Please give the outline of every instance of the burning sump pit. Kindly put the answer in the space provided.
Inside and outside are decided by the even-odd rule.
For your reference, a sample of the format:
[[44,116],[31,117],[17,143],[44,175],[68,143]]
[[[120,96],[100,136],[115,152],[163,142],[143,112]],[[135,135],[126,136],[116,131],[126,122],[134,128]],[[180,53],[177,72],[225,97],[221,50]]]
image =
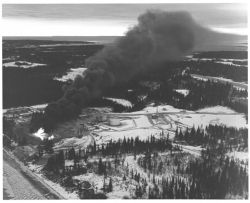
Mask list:
[[96,98],[103,96],[104,90],[111,88],[115,85],[127,81],[140,73],[151,69],[161,63],[167,61],[172,61],[181,59],[183,55],[190,51],[194,45],[194,33],[201,29],[193,20],[191,16],[185,12],[167,12],[155,10],[153,11],[148,11],[138,17],[138,24],[128,31],[125,36],[120,38],[112,45],[107,46],[95,55],[87,59],[85,65],[88,69],[83,74],[76,77],[72,84],[68,85],[65,89],[64,96],[56,102],[49,104],[45,110],[45,122],[48,126],[44,125],[46,130],[57,122],[75,117],[80,113],[82,107],[86,106]]

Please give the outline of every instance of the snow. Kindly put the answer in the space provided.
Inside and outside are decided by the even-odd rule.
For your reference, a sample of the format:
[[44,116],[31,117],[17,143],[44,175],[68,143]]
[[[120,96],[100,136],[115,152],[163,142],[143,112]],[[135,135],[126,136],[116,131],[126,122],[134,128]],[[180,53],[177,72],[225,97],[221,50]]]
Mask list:
[[159,113],[163,112],[161,113],[166,112],[173,112],[171,111],[177,112],[184,111],[181,109],[177,109],[170,105],[165,105],[153,106],[153,104],[150,104],[150,105],[143,109],[144,110],[133,112],[130,113],[133,114],[144,114],[151,113],[149,114],[156,113],[157,113],[157,110]]
[[247,67],[247,65],[240,65],[235,63],[240,62],[246,62],[249,60],[245,59],[232,59],[216,58],[193,58],[190,56],[188,57],[186,57],[188,61],[194,61],[199,62],[197,61],[207,62],[207,61],[216,63],[221,64],[222,64],[238,67]]
[[61,140],[55,144],[54,149],[55,151],[67,148],[77,147],[78,149],[81,148],[87,148],[87,146],[89,146],[92,142],[93,141],[91,136],[85,136],[81,138],[74,137],[70,138],[66,138]]
[[247,124],[245,116],[242,114],[238,114],[233,110],[227,107],[220,106],[216,106],[214,107],[210,107],[201,109],[196,112],[192,111],[190,111],[184,114],[174,115],[169,115],[169,116],[173,121],[177,121],[183,124],[191,127],[194,126],[196,127],[201,126],[204,128],[210,124],[213,125],[224,125],[229,127],[242,128],[247,128]]
[[33,109],[38,109],[40,110],[46,108],[48,104],[37,104],[39,105],[27,106],[21,106],[13,108],[3,109],[3,112],[4,114],[8,112],[9,111],[13,111],[21,109],[26,109],[27,111],[27,112]]
[[83,75],[83,74],[87,69],[88,68],[80,67],[78,68],[71,68],[69,72],[67,72],[65,76],[64,74],[63,76],[59,78],[60,77],[55,77],[54,80],[59,80],[57,81],[65,82],[69,80],[73,80],[75,79],[77,75]]
[[190,90],[186,89],[176,89],[175,91],[183,95],[184,95],[185,98],[188,94],[189,94]]
[[229,79],[221,77],[203,76],[205,75],[203,75],[191,74],[192,77],[196,79],[206,81],[210,80],[215,82],[228,83],[232,84],[234,88],[239,88],[247,90],[248,88],[248,84],[243,82],[236,82],[231,79]]
[[233,82],[233,80],[231,79],[229,79],[221,77],[214,77],[212,78],[216,79],[227,82]]
[[[150,106],[140,111],[128,113],[113,113],[109,115],[117,116],[122,120],[122,126],[113,127],[106,125],[102,124],[98,125],[99,129],[95,131],[95,140],[97,144],[103,144],[107,143],[111,140],[115,141],[122,140],[125,138],[131,138],[135,139],[137,137],[142,140],[146,140],[152,135],[158,138],[161,136],[161,132],[165,138],[168,133],[170,137],[168,138],[173,139],[175,135],[175,131],[177,128],[185,130],[188,126],[188,128],[196,127],[194,128],[200,127],[204,128],[209,125],[221,125],[230,127],[241,128],[247,128],[247,124],[246,119],[244,115],[236,112],[228,107],[218,106],[209,107],[201,109],[197,111],[189,111],[175,108],[169,105],[161,105],[157,107]],[[151,115],[155,115],[158,110],[158,114],[155,118]]]
[[152,135],[156,136],[154,137],[159,137],[162,130],[153,128],[137,129],[136,128],[134,129],[123,131],[105,131],[99,132],[97,137],[95,137],[95,139],[96,143],[101,145],[102,144],[108,143],[111,139],[114,141],[118,141],[119,139],[123,140],[125,136],[125,138],[132,138],[134,139],[139,136],[140,140],[145,140],[147,139]]
[[42,109],[46,108],[48,104],[47,103],[45,104],[41,104],[30,106],[32,108],[38,109]]
[[93,187],[94,188],[98,187],[96,188],[100,189],[103,188],[103,183],[104,177],[100,175],[98,175],[94,173],[89,173],[85,174],[76,176],[73,176],[74,181],[75,180],[78,180],[82,182],[84,181],[88,181]]
[[134,119],[134,120],[136,124],[137,127],[140,128],[147,128],[152,126],[152,125],[149,121],[147,116],[141,116]]
[[113,102],[121,105],[125,107],[132,108],[133,105],[132,104],[130,101],[123,99],[115,98],[103,97],[103,99],[109,100]]
[[248,152],[234,151],[236,152],[231,152],[227,153],[228,156],[233,158],[238,159],[241,161],[248,161]]
[[125,119],[120,121],[121,125],[117,126],[111,126],[103,124],[101,125],[96,126],[101,129],[111,130],[116,131],[128,130],[133,128],[137,126],[136,125],[133,119]]
[[218,61],[215,63],[218,63],[232,66],[239,67],[245,67],[247,66],[243,65],[236,64],[231,61]]
[[[201,154],[202,149],[201,146],[197,146],[185,145],[178,144],[178,147],[179,145],[182,149],[182,150],[195,156],[198,156],[198,158]],[[176,145],[174,144],[173,144],[174,146]]]
[[191,74],[191,76],[195,79],[204,81],[208,81],[208,78],[202,77],[198,75]]
[[[130,184],[125,184],[127,183],[122,180],[122,177],[114,176],[112,176],[111,179],[112,179],[113,191],[109,193],[106,194],[109,200],[110,199],[121,199],[125,196],[131,197],[130,196],[130,191],[129,189],[133,186]],[[102,190],[104,183],[104,176],[102,175],[98,175],[94,173],[93,173],[82,174],[84,175],[73,176],[74,181],[75,180],[84,181],[88,181],[92,186],[95,190],[97,192],[103,192]],[[105,183],[108,184],[110,179],[110,177],[108,177],[105,179]]]
[[200,112],[200,113],[204,112],[215,113],[235,113],[235,111],[227,107],[223,106],[215,106],[211,107],[207,107],[196,111],[196,112]]
[[65,166],[74,166],[74,160],[65,160]]
[[73,192],[69,192],[64,189],[59,183],[56,183],[47,179],[42,173],[41,171],[43,167],[44,166],[38,165],[37,165],[29,163],[28,166],[29,169],[43,182],[49,186],[55,191],[60,194],[60,195],[66,199],[79,199],[78,195],[75,191]]
[[47,66],[46,64],[36,63],[29,62],[25,61],[13,61],[15,62],[11,62],[3,63],[3,67],[7,68],[8,67],[14,67],[26,69],[30,68],[39,67]]

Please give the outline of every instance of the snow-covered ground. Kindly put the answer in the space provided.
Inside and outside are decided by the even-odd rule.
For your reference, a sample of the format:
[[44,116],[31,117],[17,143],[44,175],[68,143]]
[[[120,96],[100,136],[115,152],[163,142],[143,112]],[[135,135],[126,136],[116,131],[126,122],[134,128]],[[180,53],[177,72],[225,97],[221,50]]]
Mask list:
[[46,64],[36,63],[29,62],[25,61],[15,61],[11,62],[3,63],[3,67],[5,68],[12,67],[22,68],[25,69],[37,67],[42,67],[47,66]]
[[87,44],[85,43],[62,43],[58,44],[51,44],[37,45],[40,47],[58,47],[65,46],[63,47],[68,46],[70,46],[68,47],[73,46],[82,46]]
[[32,109],[42,110],[42,109],[46,108],[48,104],[37,104],[39,105],[27,106],[23,106],[6,109],[3,109],[3,114],[8,112],[9,111],[17,110],[20,109],[27,108],[27,110]]
[[43,167],[44,166],[39,165],[35,165],[35,164],[30,163],[29,162],[28,167],[35,175],[39,177],[41,181],[42,181],[52,188],[63,197],[66,199],[79,199],[78,195],[75,191],[73,192],[69,192],[64,189],[59,183],[56,183],[47,179],[42,173],[41,171]]
[[105,130],[101,132],[99,132],[97,137],[95,137],[95,139],[96,143],[101,145],[102,144],[108,143],[111,139],[114,141],[118,141],[119,139],[123,140],[125,136],[126,140],[128,138],[132,138],[134,139],[139,136],[140,140],[145,140],[147,139],[152,135],[156,136],[154,137],[159,137],[162,130],[153,128],[144,128],[146,129],[140,128],[142,129],[132,129],[124,131],[113,131]]
[[46,108],[48,104],[47,103],[45,104],[41,104],[30,106],[32,108],[38,109],[42,109]]
[[73,80],[75,79],[77,75],[82,75],[87,69],[88,68],[80,67],[78,68],[71,68],[70,71],[69,71],[64,75],[61,77],[55,77],[54,80],[59,80],[57,81],[65,82],[69,80]]
[[[189,128],[196,127],[202,127],[204,128],[210,124],[213,125],[222,125],[230,127],[243,128],[247,128],[247,124],[245,116],[236,112],[228,107],[218,106],[204,108],[197,111],[189,111],[175,108],[169,105],[161,105],[157,107],[149,106],[144,109],[140,111],[128,113],[113,113],[109,115],[119,117],[122,121],[124,125],[118,126],[110,126],[105,124],[103,129],[101,123],[99,129],[95,131],[96,136],[95,137],[97,144],[108,143],[112,138],[112,141],[125,138],[134,138],[138,137],[143,140],[147,139],[152,135],[159,138],[163,132],[165,137],[168,133],[171,140],[174,136],[174,131],[178,128],[185,130],[188,126]],[[151,116],[157,114],[158,111],[158,116]],[[128,125],[126,128],[126,124]]]
[[[112,180],[113,191],[109,193],[106,194],[109,199],[121,199],[126,196],[129,197],[130,197],[130,192],[133,186],[134,185],[129,184],[122,180],[122,177],[115,176],[111,176]],[[85,174],[76,176],[73,176],[73,179],[81,181],[87,181],[91,184],[95,191],[96,192],[103,192],[102,190],[104,183],[104,176],[93,173],[89,173]],[[110,180],[110,177],[109,177],[105,179],[105,184],[108,184]]]
[[[178,144],[178,146],[180,146],[184,152],[190,153],[191,154],[195,156],[200,156],[201,154],[202,148],[201,146],[197,146],[185,145]],[[177,144],[173,144],[174,146]]]
[[93,143],[93,138],[90,136],[85,136],[81,138],[74,137],[68,138],[63,139],[56,143],[55,142],[54,150],[56,151],[64,149],[73,148],[71,147],[76,147],[77,149],[84,148],[84,150],[88,146]]
[[249,157],[248,152],[235,151],[233,152],[226,153],[228,154],[226,155],[235,159],[239,159],[241,161],[248,161],[248,155]]
[[123,99],[115,98],[103,97],[103,99],[109,100],[113,102],[121,105],[125,107],[132,108],[133,105],[132,104],[130,101]]
[[243,128],[247,128],[247,124],[245,116],[242,114],[238,114],[233,110],[227,107],[220,106],[216,106],[214,107],[210,107],[201,109],[197,111],[196,110],[197,114],[195,112],[191,111],[188,112],[184,114],[169,115],[169,116],[173,121],[177,121],[183,124],[190,126],[196,126],[194,127],[203,126],[203,129],[204,128],[210,124],[213,125],[224,125],[230,127]]
[[185,98],[188,94],[189,94],[190,90],[186,89],[176,89],[175,91],[183,95],[184,95]]

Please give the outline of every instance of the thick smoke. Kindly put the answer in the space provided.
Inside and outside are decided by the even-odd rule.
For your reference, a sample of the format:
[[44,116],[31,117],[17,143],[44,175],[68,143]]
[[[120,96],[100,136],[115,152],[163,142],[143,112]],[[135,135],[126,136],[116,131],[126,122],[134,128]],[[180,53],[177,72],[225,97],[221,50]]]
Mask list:
[[194,36],[197,26],[190,15],[185,12],[175,12],[149,11],[144,14],[140,15],[138,19],[138,24],[129,30],[125,36],[120,38],[112,45],[106,47],[95,55],[87,59],[86,63],[87,69],[83,75],[77,77],[71,85],[66,88],[64,96],[58,101],[49,105],[45,111],[48,116],[57,119],[59,119],[73,115],[77,115],[82,107],[95,98],[100,97],[105,89],[110,88],[115,85],[127,81],[137,74],[148,70],[165,61],[180,60],[181,57],[192,49],[194,45]]

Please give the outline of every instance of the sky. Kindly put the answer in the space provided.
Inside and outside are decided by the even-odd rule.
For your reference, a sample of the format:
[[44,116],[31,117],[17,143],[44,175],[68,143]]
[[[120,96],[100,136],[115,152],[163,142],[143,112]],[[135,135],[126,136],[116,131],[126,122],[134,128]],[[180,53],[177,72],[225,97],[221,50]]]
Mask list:
[[125,34],[128,29],[137,23],[137,17],[141,14],[150,9],[158,9],[168,11],[188,11],[198,23],[203,26],[219,32],[243,35],[247,35],[247,4],[241,4],[231,3],[225,4],[203,4],[205,3],[199,4],[173,4],[167,3],[169,4],[3,4],[2,7],[2,32],[3,36],[121,36]]

